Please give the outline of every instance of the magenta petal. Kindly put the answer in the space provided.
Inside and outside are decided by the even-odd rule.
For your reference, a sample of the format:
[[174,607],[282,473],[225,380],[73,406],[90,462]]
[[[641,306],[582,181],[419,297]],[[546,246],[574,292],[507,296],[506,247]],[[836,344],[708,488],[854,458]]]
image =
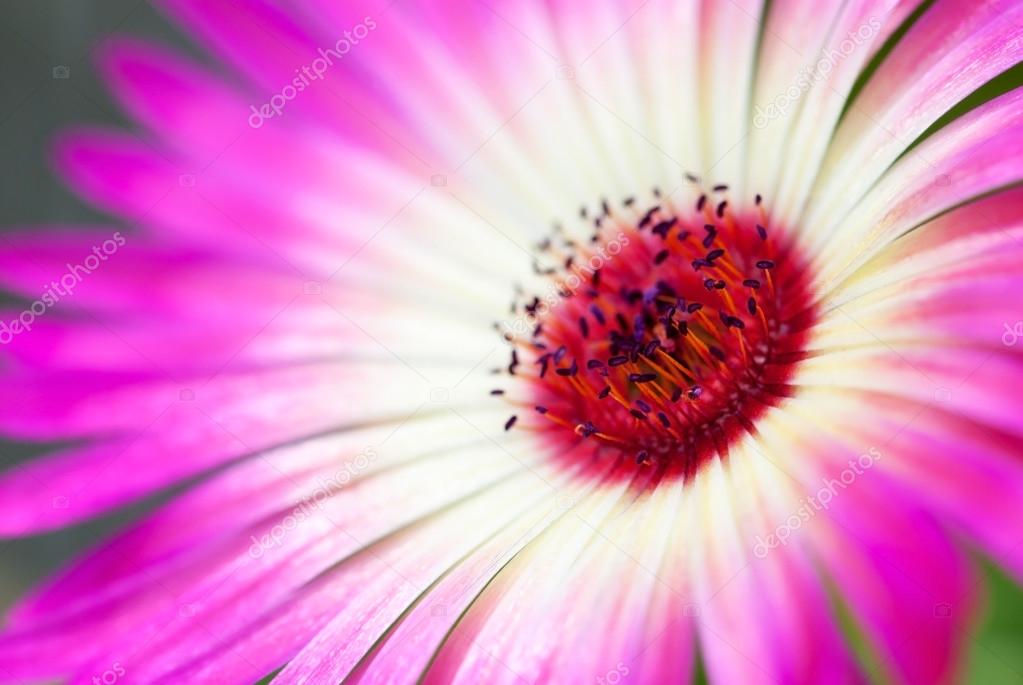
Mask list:
[[951,682],[961,661],[964,635],[968,633],[978,582],[959,552],[929,514],[892,505],[902,500],[899,489],[886,482],[884,474],[871,472],[862,477],[872,482],[856,483],[840,491],[831,504],[821,534],[829,539],[818,540],[822,559],[841,588],[846,603],[873,641],[873,647],[900,678],[913,683]]

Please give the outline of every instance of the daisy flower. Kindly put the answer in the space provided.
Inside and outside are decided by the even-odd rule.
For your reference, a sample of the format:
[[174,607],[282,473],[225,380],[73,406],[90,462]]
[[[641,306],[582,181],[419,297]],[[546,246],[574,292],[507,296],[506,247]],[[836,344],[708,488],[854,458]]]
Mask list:
[[984,554],[1018,577],[1023,573],[1020,284],[1023,243],[1023,90],[975,95],[1023,56],[1023,5],[1017,0],[592,0],[588,2],[161,0],[161,7],[219,60],[207,67],[150,42],[115,37],[98,50],[98,66],[135,124],[131,130],[74,129],[55,144],[54,163],[75,191],[113,217],[109,225],[21,228],[7,234],[0,262],[2,284],[25,301],[4,307],[0,431],[52,451],[0,475],[4,536],[40,534],[132,506],[146,513],[19,599],[0,634],[0,681],[90,683],[667,683],[947,683],[957,680],[983,588],[970,557]]

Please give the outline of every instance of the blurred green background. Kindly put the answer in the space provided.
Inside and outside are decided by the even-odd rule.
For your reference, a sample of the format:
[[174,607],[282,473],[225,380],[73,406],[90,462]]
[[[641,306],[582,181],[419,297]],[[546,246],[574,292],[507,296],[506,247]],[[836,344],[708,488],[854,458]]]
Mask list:
[[[145,0],[0,0],[0,227],[102,220],[103,216],[82,203],[54,177],[47,162],[53,134],[72,123],[131,125],[116,107],[98,78],[90,54],[111,35],[124,34],[150,37],[184,51],[201,60],[210,60]],[[980,562],[988,580],[989,598],[976,634],[972,638],[965,682],[978,685],[1023,684],[1023,594],[1008,577],[988,564]],[[54,569],[154,503],[150,502],[133,510],[67,530],[27,540],[0,541],[0,609],[6,609],[17,596]],[[949,115],[949,119],[1003,91],[1023,84],[1023,70],[1016,69],[977,92],[968,104]],[[0,465],[7,467],[40,452],[40,448],[0,441]]]

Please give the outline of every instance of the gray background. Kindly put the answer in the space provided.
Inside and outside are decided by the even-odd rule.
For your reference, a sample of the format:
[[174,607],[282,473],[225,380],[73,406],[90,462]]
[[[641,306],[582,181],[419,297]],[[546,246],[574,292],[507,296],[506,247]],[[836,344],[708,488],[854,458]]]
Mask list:
[[[50,144],[55,133],[72,124],[131,126],[100,81],[92,61],[92,52],[112,35],[146,36],[176,47],[200,59],[206,58],[170,21],[147,2],[138,0],[0,0],[0,225],[1,230],[47,223],[69,223],[109,219],[83,203],[54,176],[49,164]],[[28,540],[0,541],[0,608],[6,608],[19,594],[56,566],[149,506],[153,503],[74,528]],[[44,451],[42,447],[0,442],[0,465],[6,467]],[[70,78],[54,78],[54,67],[67,67]]]

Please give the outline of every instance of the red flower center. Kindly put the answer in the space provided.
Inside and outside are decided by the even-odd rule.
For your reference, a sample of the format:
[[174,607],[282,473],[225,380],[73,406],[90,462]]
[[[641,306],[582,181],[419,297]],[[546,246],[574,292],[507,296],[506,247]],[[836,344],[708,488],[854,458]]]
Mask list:
[[[553,281],[551,292],[517,301],[516,310],[529,325],[526,331],[504,335],[514,345],[509,373],[528,380],[532,406],[519,425],[537,429],[568,467],[633,477],[638,469],[653,469],[656,474],[687,478],[714,456],[726,457],[729,446],[744,433],[753,433],[758,418],[793,391],[788,383],[815,317],[810,291],[808,266],[785,227],[768,225],[759,196],[751,208],[735,211],[724,198],[727,188],[720,185],[685,212],[658,198],[648,207],[626,198],[620,210],[605,204],[592,223],[596,230],[586,245],[557,235],[540,246],[555,266],[536,270]],[[516,414],[505,427],[510,429],[520,417]]]

